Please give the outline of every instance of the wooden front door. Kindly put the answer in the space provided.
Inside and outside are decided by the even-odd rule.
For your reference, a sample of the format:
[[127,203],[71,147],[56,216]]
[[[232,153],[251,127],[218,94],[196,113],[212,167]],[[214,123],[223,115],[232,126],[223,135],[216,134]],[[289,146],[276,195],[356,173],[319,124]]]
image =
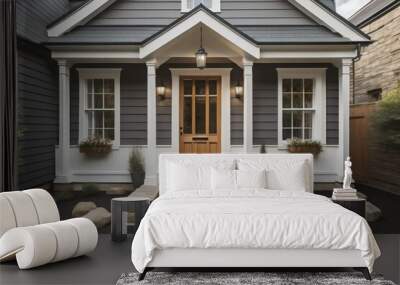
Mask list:
[[221,81],[220,77],[180,77],[180,153],[219,153],[221,148],[220,144],[221,138]]

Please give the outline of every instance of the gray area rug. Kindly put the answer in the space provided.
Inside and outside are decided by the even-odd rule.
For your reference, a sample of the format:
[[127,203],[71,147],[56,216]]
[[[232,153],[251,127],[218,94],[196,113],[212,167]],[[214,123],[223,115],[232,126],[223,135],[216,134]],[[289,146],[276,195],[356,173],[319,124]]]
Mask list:
[[161,285],[165,284],[178,285],[192,284],[233,285],[259,284],[274,285],[320,284],[327,285],[356,285],[360,284],[377,285],[395,285],[393,282],[385,280],[380,276],[374,276],[372,281],[366,280],[361,273],[355,272],[321,272],[317,273],[307,272],[281,272],[277,273],[269,272],[183,272],[148,272],[144,280],[138,282],[138,273],[133,273],[123,274],[117,282],[117,285],[139,285],[154,284]]

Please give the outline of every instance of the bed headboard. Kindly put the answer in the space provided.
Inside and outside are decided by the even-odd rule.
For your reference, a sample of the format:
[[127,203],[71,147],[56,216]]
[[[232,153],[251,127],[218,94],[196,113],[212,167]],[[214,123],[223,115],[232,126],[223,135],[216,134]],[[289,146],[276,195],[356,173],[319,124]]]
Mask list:
[[178,163],[199,164],[209,163],[211,165],[220,161],[231,161],[234,165],[238,159],[244,159],[248,160],[255,159],[266,159],[277,160],[281,159],[283,160],[304,161],[306,166],[305,172],[307,188],[307,192],[313,192],[314,177],[313,164],[313,156],[310,154],[160,154],[159,159],[159,194],[161,195],[165,193],[167,189],[166,187],[167,177],[167,165],[169,161]]

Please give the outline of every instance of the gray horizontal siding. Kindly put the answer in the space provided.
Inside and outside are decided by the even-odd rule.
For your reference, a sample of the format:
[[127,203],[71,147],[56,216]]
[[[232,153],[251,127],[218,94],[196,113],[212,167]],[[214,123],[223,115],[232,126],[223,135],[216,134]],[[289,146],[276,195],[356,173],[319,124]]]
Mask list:
[[327,77],[326,110],[326,125],[327,123],[326,132],[326,140],[328,145],[335,145],[339,144],[339,80],[338,69],[331,64],[327,70],[327,74],[326,79]]
[[[272,1],[268,0],[264,1],[255,0],[251,1],[234,0],[221,0],[221,11],[220,16],[233,25],[316,25],[316,23],[310,19],[286,1]],[[145,1],[133,0],[123,0],[116,3],[87,24],[92,25],[117,25],[121,26],[128,25],[168,25],[182,15],[181,10],[181,0],[149,0]]]
[[16,0],[16,20],[17,34],[22,37],[37,43],[45,42],[47,39],[46,26],[50,23],[68,11],[69,7],[69,0],[37,0],[33,1],[29,0]]
[[261,144],[272,145],[276,145],[278,141],[277,118],[278,113],[277,102],[278,93],[277,88],[277,73],[276,69],[280,67],[292,68],[321,67],[327,67],[327,77],[326,124],[326,129],[327,145],[338,145],[338,73],[337,68],[330,64],[255,64],[253,68],[253,143],[256,145]]
[[[236,98],[232,93],[231,96],[231,145],[243,145],[243,98]],[[235,67],[231,73],[231,90],[234,91],[233,87],[239,84],[243,87],[243,73],[241,68]]]
[[47,50],[36,45],[30,44],[24,41],[19,41],[18,56],[18,71],[17,78],[18,94],[17,96],[18,108],[18,187],[21,189],[31,188],[51,182],[55,176],[55,146],[58,140],[58,79],[57,66],[50,58]]
[[71,144],[75,145],[78,144],[79,132],[79,76],[76,68],[82,67],[91,68],[122,68],[121,74],[120,105],[120,136],[122,145],[147,145],[147,109],[146,105],[147,99],[147,70],[145,64],[81,64],[74,66],[71,71],[71,98],[70,102],[71,108],[70,131],[71,139]]

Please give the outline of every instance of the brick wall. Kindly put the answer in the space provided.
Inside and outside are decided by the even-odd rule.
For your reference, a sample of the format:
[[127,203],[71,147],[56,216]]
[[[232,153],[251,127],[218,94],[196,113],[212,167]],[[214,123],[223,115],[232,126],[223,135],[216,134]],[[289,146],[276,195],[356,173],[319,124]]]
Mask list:
[[396,87],[400,82],[400,7],[396,8],[370,24],[362,28],[365,33],[369,35],[374,43],[363,49],[361,59],[355,63],[354,92],[354,99],[353,103],[361,103],[375,101],[372,97],[367,95],[369,90],[382,89],[383,94],[389,90]]

